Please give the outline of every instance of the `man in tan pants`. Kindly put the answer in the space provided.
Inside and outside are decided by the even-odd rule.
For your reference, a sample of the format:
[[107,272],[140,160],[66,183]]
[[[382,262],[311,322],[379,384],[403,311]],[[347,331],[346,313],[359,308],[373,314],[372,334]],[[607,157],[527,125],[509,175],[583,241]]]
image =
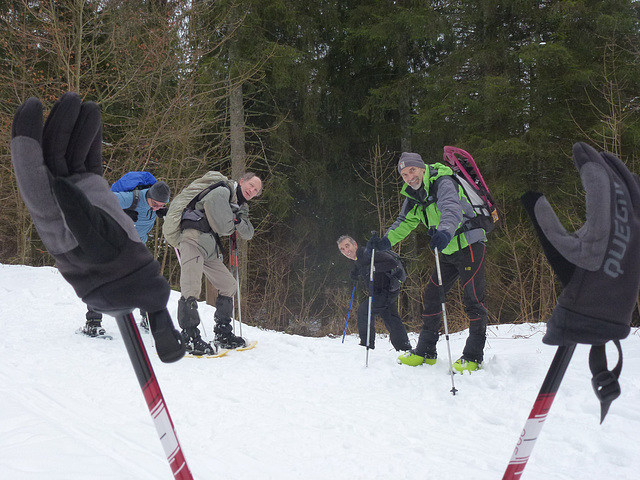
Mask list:
[[[249,200],[260,194],[263,182],[254,173],[246,173],[238,182],[228,179],[217,172],[208,172],[205,176],[189,185],[172,203],[176,205],[185,204],[179,200],[182,195],[192,198],[180,218],[180,231],[178,239],[178,246],[181,256],[181,276],[180,280],[181,296],[178,306],[178,320],[188,352],[196,354],[210,354],[216,351],[215,345],[225,348],[236,348],[245,345],[244,339],[233,334],[231,323],[231,317],[233,313],[233,297],[237,287],[235,278],[224,264],[220,240],[220,236],[229,236],[236,232],[242,239],[249,240],[253,237],[254,229],[249,220]],[[200,296],[203,274],[218,291],[214,320],[215,346],[203,341],[199,329],[200,319],[197,309],[197,300]],[[168,240],[172,237],[165,232]]]

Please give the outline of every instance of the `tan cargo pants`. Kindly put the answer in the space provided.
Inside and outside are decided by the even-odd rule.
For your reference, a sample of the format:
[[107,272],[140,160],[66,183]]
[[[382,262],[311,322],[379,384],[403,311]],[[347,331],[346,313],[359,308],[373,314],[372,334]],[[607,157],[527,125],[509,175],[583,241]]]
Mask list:
[[203,273],[213,286],[218,289],[220,295],[229,297],[233,297],[236,292],[236,281],[234,277],[224,264],[223,259],[215,254],[208,255],[197,243],[194,239],[183,237],[179,246],[181,261],[181,267],[180,286],[182,296],[186,299],[192,296],[198,299],[200,295],[202,287],[202,277]]

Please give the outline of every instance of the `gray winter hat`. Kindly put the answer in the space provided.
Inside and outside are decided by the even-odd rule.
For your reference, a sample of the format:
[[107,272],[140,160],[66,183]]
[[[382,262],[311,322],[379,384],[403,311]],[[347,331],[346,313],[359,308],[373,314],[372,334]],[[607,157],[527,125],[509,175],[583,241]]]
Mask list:
[[405,168],[411,166],[426,169],[426,166],[422,159],[420,155],[416,153],[403,152],[400,157],[398,164],[398,172],[400,173]]
[[147,193],[147,197],[152,199],[158,202],[164,203],[168,203],[170,198],[170,190],[168,185],[163,181],[158,181],[150,187]]
[[402,155],[400,155],[400,159],[398,162],[398,173],[402,174],[402,169],[406,167],[410,167],[427,168],[427,167],[422,160],[422,158],[419,154],[415,153],[406,152],[402,152]]

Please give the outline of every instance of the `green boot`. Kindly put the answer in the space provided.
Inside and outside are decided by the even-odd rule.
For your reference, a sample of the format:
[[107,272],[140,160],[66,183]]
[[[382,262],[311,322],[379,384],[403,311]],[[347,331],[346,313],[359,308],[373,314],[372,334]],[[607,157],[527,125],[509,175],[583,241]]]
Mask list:
[[464,371],[468,371],[470,373],[477,370],[481,369],[481,364],[473,361],[469,361],[462,358],[459,358],[453,365],[454,370],[458,373],[464,374]]
[[431,365],[435,365],[437,358],[429,358],[414,354],[412,351],[407,351],[398,357],[398,363],[410,366],[418,366],[424,363]]

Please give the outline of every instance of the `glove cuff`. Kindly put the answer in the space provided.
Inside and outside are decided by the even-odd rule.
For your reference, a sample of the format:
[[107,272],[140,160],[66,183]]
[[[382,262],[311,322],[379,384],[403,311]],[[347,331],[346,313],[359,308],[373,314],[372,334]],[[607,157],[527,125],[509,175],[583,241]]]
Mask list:
[[630,331],[629,324],[616,323],[600,318],[591,317],[587,315],[569,310],[560,305],[557,305],[547,323],[547,331],[542,340],[545,344],[549,345],[566,346],[580,343],[581,344],[602,345],[611,340],[622,339],[627,337]]
[[[96,283],[97,274],[93,271],[86,271],[79,273],[74,269],[75,265],[69,261],[69,255],[58,256],[58,269],[63,276],[74,288],[78,296],[88,305],[103,313],[115,315],[124,312],[139,308],[148,312],[155,312],[166,308],[171,290],[167,281],[160,273],[160,264],[154,259],[128,275],[119,278],[112,274],[111,279],[101,283]],[[105,279],[109,279],[109,275],[104,274]],[[141,247],[147,249],[138,242]]]

